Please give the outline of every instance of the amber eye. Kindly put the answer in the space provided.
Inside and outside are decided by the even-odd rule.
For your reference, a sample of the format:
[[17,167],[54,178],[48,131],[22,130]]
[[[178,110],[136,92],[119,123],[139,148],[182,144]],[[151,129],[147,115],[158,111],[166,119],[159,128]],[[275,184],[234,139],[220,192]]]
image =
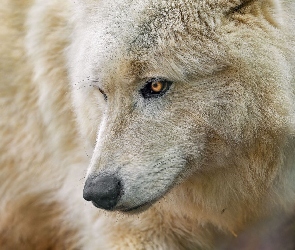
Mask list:
[[157,93],[161,91],[165,88],[166,82],[156,81],[152,83],[151,86],[151,90]]
[[159,97],[165,94],[166,92],[170,87],[172,83],[172,82],[165,79],[157,78],[152,78],[146,82],[146,84],[140,91],[143,97],[146,98],[154,98]]

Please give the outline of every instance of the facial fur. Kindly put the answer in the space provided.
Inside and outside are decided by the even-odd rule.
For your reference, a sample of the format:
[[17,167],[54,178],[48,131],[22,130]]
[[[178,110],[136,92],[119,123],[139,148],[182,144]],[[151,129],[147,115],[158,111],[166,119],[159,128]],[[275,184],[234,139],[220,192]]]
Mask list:
[[295,162],[295,24],[294,20],[295,4],[292,0],[66,0],[4,0],[0,6],[0,139],[0,249],[112,249],[180,249],[223,249],[221,241],[229,245],[228,249],[259,249],[270,246],[274,249],[284,249],[294,244]]
[[[71,49],[71,78],[76,110],[82,133],[93,146],[94,150],[87,177],[113,175],[120,180],[121,189],[120,198],[113,210],[128,210],[157,201],[180,183],[186,183],[189,177],[198,176],[205,173],[216,179],[220,178],[220,168],[232,172],[239,171],[238,181],[234,180],[226,184],[244,201],[263,194],[275,178],[279,170],[277,166],[281,160],[275,145],[283,145],[286,132],[290,130],[290,114],[295,111],[292,102],[293,94],[289,92],[292,77],[286,56],[291,49],[286,43],[284,37],[273,42],[279,22],[274,22],[278,6],[265,6],[264,12],[252,13],[261,3],[242,3],[238,1],[149,1],[145,3],[135,1],[127,4],[123,1],[111,1],[107,3],[99,3],[99,8],[94,8],[95,2],[86,3],[77,15],[81,15],[85,25],[76,26],[76,40]],[[154,98],[144,98],[140,91],[152,78],[161,78],[173,83],[168,91],[161,96]],[[244,185],[247,192],[240,192],[240,185]],[[260,164],[259,170],[251,167],[256,164]],[[216,189],[212,180],[212,191]],[[112,10],[120,8],[120,13]],[[261,163],[262,158],[266,161]]]

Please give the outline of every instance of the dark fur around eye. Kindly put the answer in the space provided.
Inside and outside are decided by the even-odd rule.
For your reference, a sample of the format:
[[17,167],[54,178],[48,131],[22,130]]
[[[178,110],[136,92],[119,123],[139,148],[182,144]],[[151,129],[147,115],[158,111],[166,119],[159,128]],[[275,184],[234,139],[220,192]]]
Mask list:
[[[152,98],[157,98],[163,96],[169,89],[172,84],[172,82],[168,80],[160,78],[152,78],[148,80],[145,85],[141,90],[140,88],[140,92],[143,97],[143,98],[147,99]],[[157,92],[153,91],[152,88],[152,84],[155,82],[161,82],[159,83],[163,84],[163,88],[161,91]]]
[[99,88],[98,89],[101,93],[103,96],[105,101],[107,101],[107,96],[103,90]]
[[239,5],[232,8],[227,12],[224,14],[229,15],[242,11],[241,10],[251,4],[254,0],[247,0],[243,2]]

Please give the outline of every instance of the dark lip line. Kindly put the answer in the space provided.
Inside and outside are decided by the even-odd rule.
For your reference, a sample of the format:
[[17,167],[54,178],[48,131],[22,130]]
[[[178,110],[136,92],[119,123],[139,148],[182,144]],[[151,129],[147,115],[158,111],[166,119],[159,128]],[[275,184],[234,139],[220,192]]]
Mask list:
[[102,208],[93,201],[92,200],[92,204],[97,208],[105,210],[110,212],[114,211],[112,212],[119,211],[128,213],[131,212],[138,212],[135,210],[142,210],[140,209],[144,207],[145,208],[141,211],[140,212],[144,211],[150,207],[150,206],[154,204],[153,203],[151,200],[151,202],[147,202],[137,206],[127,209],[122,208],[105,209]]
[[129,213],[130,212],[135,212],[139,211],[142,212],[146,210],[151,206],[153,205],[155,201],[151,201],[144,203],[140,205],[127,209],[120,210],[123,212]]

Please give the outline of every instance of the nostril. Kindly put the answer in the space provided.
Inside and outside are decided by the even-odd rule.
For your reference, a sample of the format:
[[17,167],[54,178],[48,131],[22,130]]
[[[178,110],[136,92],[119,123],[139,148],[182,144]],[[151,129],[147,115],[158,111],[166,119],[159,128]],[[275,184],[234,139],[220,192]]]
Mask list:
[[87,180],[84,187],[83,194],[83,198],[88,201],[92,201],[92,202],[96,207],[105,209],[110,210],[115,207],[120,197],[121,192],[122,188],[121,182],[119,178],[113,175],[102,175],[100,176],[96,176],[92,177],[90,176]]

